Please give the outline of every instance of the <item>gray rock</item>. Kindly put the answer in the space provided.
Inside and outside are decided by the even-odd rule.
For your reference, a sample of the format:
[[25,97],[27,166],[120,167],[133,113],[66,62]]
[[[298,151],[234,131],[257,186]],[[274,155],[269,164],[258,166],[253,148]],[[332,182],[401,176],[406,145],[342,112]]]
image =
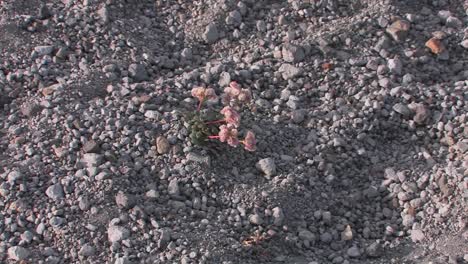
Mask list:
[[47,45],[43,46],[37,46],[36,45],[35,50],[39,56],[49,55],[53,52],[54,48],[54,47],[50,45]]
[[57,183],[47,188],[46,193],[46,195],[50,198],[54,200],[58,200],[63,198],[64,196],[64,194],[62,186],[60,183]]
[[421,242],[425,240],[425,236],[423,232],[421,230],[415,229],[416,230],[411,230],[411,238],[413,242],[418,243],[416,242]]
[[284,45],[282,49],[282,57],[284,61],[292,63],[296,63],[301,61],[304,60],[305,56],[305,53],[303,48],[292,44],[286,44],[288,45]]
[[9,248],[8,249],[8,259],[11,259],[16,261],[20,261],[25,260],[29,257],[30,253],[27,249],[20,246],[14,246]]
[[79,200],[79,204],[78,204],[80,209],[83,211],[85,211],[89,210],[90,206],[90,203],[88,198],[84,197],[80,197]]
[[359,248],[357,246],[353,246],[347,250],[347,255],[352,258],[356,258],[360,257],[361,254]]
[[44,20],[50,18],[52,15],[51,11],[49,9],[46,4],[41,4],[40,9],[39,7],[38,17],[40,20]]
[[457,18],[453,16],[451,16],[447,18],[446,23],[447,26],[453,28],[458,28],[462,27],[463,23]]
[[103,7],[98,10],[97,9],[97,13],[99,17],[104,23],[108,23],[110,21],[109,12],[107,6],[104,5]]
[[28,117],[32,117],[36,115],[41,111],[42,107],[39,105],[35,103],[28,102],[28,103],[23,104],[20,109],[21,113],[25,116]]
[[217,28],[216,24],[212,23],[208,25],[202,35],[203,39],[209,44],[211,44],[217,41],[220,36]]
[[140,64],[131,64],[128,69],[129,75],[131,77],[137,82],[140,82],[149,80],[149,78],[148,74],[144,65]]
[[128,209],[132,208],[135,204],[135,197],[132,195],[127,194],[121,191],[119,191],[116,196],[115,199],[116,203],[118,207],[124,209]]
[[85,243],[81,248],[78,253],[80,255],[87,257],[95,255],[96,251],[94,247],[88,243]]
[[266,176],[272,176],[276,174],[276,166],[273,158],[266,158],[258,161],[256,165],[256,168],[263,172]]
[[280,207],[276,207],[272,209],[273,224],[276,226],[281,226],[283,224],[284,218],[285,217],[283,212],[281,208]]
[[410,28],[410,24],[408,21],[402,20],[397,20],[388,27],[386,31],[395,41],[400,42],[404,41],[407,35]]
[[300,239],[305,240],[311,241],[315,241],[316,238],[314,234],[308,230],[304,229],[303,229],[299,231],[298,236]]
[[288,80],[292,79],[302,74],[303,71],[301,69],[294,66],[290,64],[285,63],[283,64],[282,64],[278,70],[282,75],[283,79]]
[[468,39],[463,40],[460,44],[460,45],[466,49],[468,49]]
[[240,25],[242,22],[242,16],[239,11],[235,10],[233,11],[231,11],[226,18],[226,24],[236,26]]
[[388,67],[391,73],[399,75],[403,72],[402,71],[403,65],[400,59],[399,58],[395,58],[393,59],[389,59],[388,62]]
[[99,144],[94,140],[88,140],[83,146],[83,152],[86,153],[98,153],[100,149]]
[[379,257],[381,256],[383,252],[382,245],[380,243],[376,242],[374,242],[366,248],[366,252],[368,256],[373,257]]
[[14,170],[9,173],[8,174],[7,178],[9,183],[12,185],[17,181],[21,179],[22,178],[22,174],[21,172],[17,170]]
[[179,195],[180,189],[179,191],[178,180],[175,178],[173,179],[169,182],[168,189],[168,193],[171,195]]
[[398,113],[404,116],[404,117],[408,117],[411,116],[412,112],[410,108],[407,106],[400,103],[398,103],[393,106],[393,110]]
[[191,48],[184,48],[181,53],[181,56],[186,59],[189,60],[191,60],[193,56],[193,53]]
[[127,257],[120,257],[116,259],[114,263],[115,264],[131,264],[131,263],[128,259]]
[[249,216],[249,219],[250,223],[251,223],[255,225],[259,225],[263,224],[264,220],[262,218],[259,214],[253,214]]
[[108,233],[108,238],[111,243],[118,242],[122,240],[127,239],[130,235],[130,234],[129,230],[123,227],[114,225],[110,225],[107,231]]
[[158,248],[163,249],[165,249],[168,244],[171,240],[171,231],[168,229],[165,228],[161,230],[160,237],[158,241]]
[[96,167],[102,164],[103,160],[103,156],[99,154],[93,153],[85,153],[83,156],[82,160],[81,160],[83,164],[87,167]]

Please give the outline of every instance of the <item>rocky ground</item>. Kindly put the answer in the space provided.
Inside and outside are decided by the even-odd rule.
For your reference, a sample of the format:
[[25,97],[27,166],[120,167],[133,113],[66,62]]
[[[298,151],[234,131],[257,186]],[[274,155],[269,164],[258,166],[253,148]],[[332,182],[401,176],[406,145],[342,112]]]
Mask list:
[[[287,263],[310,264],[335,263],[468,263],[468,2],[461,0],[422,0],[418,1],[376,0],[193,0],[50,0],[0,0],[0,263],[224,263]],[[219,93],[233,80],[252,91],[255,110],[242,112],[242,123],[257,134],[256,153],[214,142],[203,148],[190,144],[184,113],[193,110],[196,102],[189,93],[194,86],[210,86]]]

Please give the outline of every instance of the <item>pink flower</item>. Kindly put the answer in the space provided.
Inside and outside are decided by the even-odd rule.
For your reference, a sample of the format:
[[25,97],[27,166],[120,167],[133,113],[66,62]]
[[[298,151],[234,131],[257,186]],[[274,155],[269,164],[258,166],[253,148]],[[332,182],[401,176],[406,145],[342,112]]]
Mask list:
[[235,127],[229,124],[228,125],[224,125],[220,126],[219,137],[220,141],[222,142],[226,142],[230,145],[234,147],[236,147],[239,143],[238,136],[238,132],[236,128],[235,130]]
[[197,98],[200,102],[206,100],[204,99],[211,100],[215,100],[217,97],[215,92],[214,89],[210,88],[198,87],[192,89],[191,93],[193,97]]
[[241,87],[237,82],[233,81],[234,82],[231,82],[229,86],[224,89],[224,93],[222,98],[222,102],[224,105],[228,105],[235,106],[237,109],[240,105],[240,103],[248,103],[252,98],[250,91],[247,89],[241,89]]
[[233,125],[234,127],[238,127],[240,122],[240,116],[232,107],[228,106],[226,106],[219,112],[224,115],[224,120],[225,118],[226,123]]
[[241,89],[241,87],[237,82],[233,81],[229,83],[231,84],[230,85],[229,87],[231,91],[231,94],[235,96],[236,96],[240,93]]
[[248,131],[245,138],[242,142],[244,144],[244,148],[249,151],[255,151],[256,149],[256,140],[254,132]]

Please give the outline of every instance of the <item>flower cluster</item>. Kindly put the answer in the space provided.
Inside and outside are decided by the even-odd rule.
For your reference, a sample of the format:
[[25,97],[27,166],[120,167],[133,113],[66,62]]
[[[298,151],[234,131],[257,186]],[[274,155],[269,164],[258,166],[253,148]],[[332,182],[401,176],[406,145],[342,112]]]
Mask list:
[[240,125],[240,115],[238,111],[242,106],[250,102],[251,96],[249,89],[242,89],[240,85],[235,82],[231,82],[229,86],[225,88],[222,97],[222,102],[225,106],[220,110],[217,118],[212,118],[202,115],[201,107],[205,101],[216,100],[217,96],[213,88],[195,87],[191,92],[193,97],[197,98],[199,102],[197,111],[192,118],[190,124],[190,128],[191,132],[190,136],[193,142],[197,144],[205,142],[208,139],[217,139],[221,142],[229,144],[231,146],[236,147],[241,143],[247,151],[256,151],[256,141],[255,134],[251,131],[246,132],[244,140],[239,140],[238,135],[238,129]]

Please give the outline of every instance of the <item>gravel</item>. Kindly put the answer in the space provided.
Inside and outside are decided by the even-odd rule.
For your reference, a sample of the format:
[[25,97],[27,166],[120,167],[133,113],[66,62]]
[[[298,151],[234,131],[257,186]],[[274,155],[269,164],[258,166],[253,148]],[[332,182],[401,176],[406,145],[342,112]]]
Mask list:
[[[293,1],[127,1],[123,0],[41,1],[2,1],[0,31],[0,263],[239,263],[373,263],[463,263],[467,262],[466,202],[468,195],[468,130],[467,126],[468,78],[467,5],[462,1],[347,1],[341,0]],[[250,130],[255,134],[257,144],[254,153],[213,140],[201,147],[190,142],[187,114],[196,111],[197,103],[190,92],[193,87],[211,87],[220,95],[233,80],[252,93],[252,101],[241,110],[240,139]],[[217,110],[221,108],[220,100],[206,103]]]

